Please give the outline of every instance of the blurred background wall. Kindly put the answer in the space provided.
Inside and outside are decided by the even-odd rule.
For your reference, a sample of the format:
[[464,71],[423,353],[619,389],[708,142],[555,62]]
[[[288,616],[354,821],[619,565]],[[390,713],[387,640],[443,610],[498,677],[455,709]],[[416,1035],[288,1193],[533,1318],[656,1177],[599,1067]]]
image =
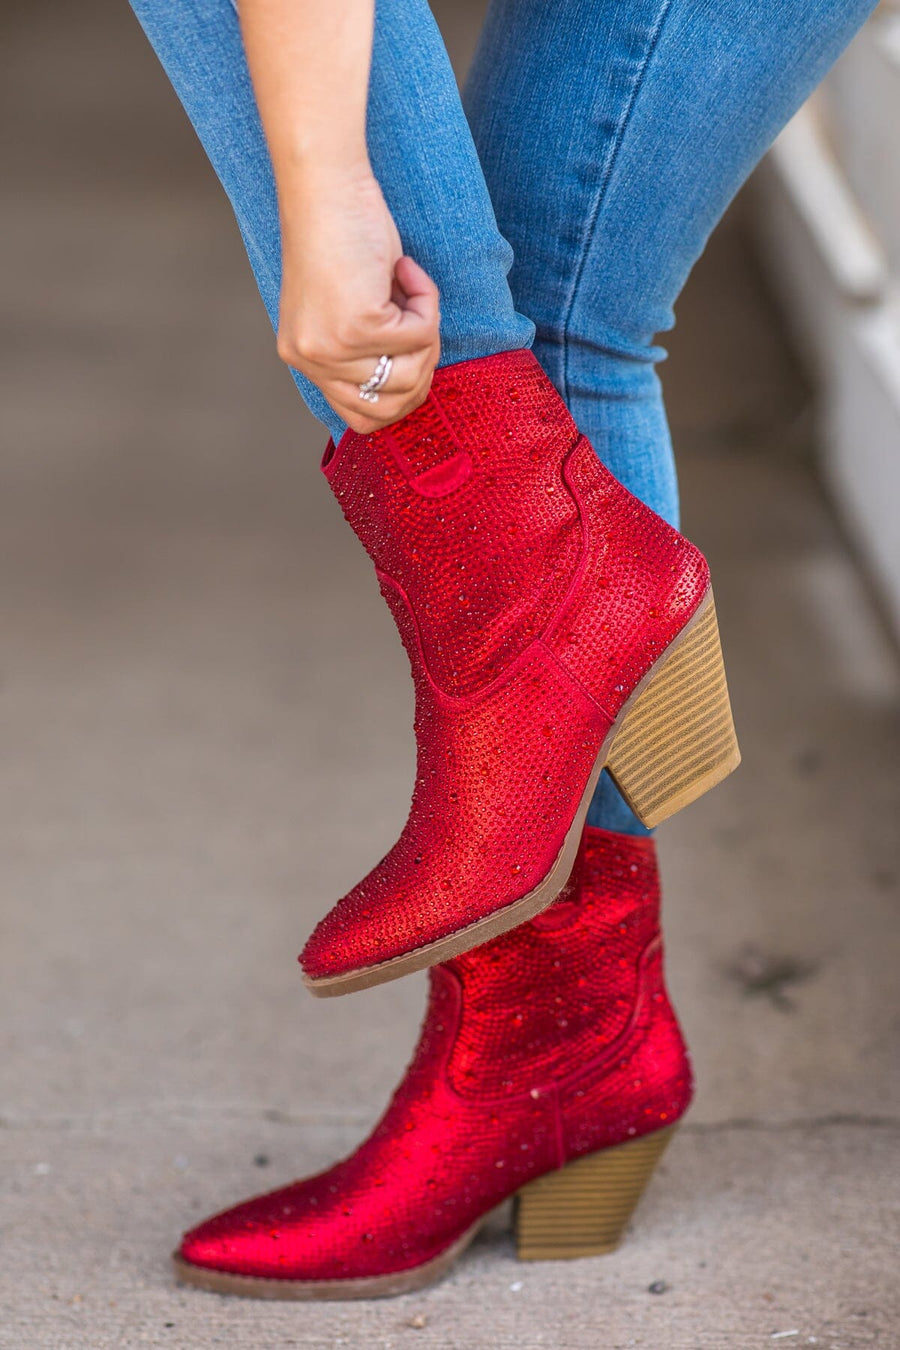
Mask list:
[[900,638],[900,4],[889,0],[881,5],[812,98],[783,133],[759,172],[754,186],[758,235],[766,268],[794,342],[816,388],[818,460],[831,499],[880,596],[893,631]]

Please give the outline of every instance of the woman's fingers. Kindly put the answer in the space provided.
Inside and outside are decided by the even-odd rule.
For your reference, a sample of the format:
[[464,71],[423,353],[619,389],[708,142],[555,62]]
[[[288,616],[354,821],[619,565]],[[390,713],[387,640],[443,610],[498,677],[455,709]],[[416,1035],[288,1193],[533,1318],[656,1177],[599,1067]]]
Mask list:
[[[439,291],[427,273],[409,257],[402,257],[394,268],[391,304],[386,312],[369,318],[360,314],[355,331],[343,334],[340,343],[333,331],[326,349],[312,351],[305,347],[302,368],[321,388],[332,407],[357,432],[368,433],[395,422],[419,406],[427,396],[440,353],[439,330]],[[360,399],[359,387],[373,376],[381,354],[393,358],[390,372],[375,401]]]
[[392,305],[391,326],[394,330],[391,336],[402,345],[395,347],[399,351],[410,351],[407,342],[418,342],[424,349],[439,343],[439,330],[440,320],[438,288],[425,271],[410,257],[402,256],[395,265],[392,290]]
[[395,303],[406,312],[411,312],[436,327],[439,317],[439,295],[437,286],[427,273],[411,257],[404,255],[396,262],[394,270],[394,279],[400,289],[399,298],[395,290]]
[[[394,355],[388,377],[383,386],[377,391],[381,397],[388,393],[406,393],[414,389],[423,377],[426,365],[430,359],[430,348],[428,352],[417,352],[410,354]],[[348,363],[340,370],[339,377],[348,384],[360,385],[368,381],[375,374],[380,352],[375,356],[367,356]],[[387,350],[384,354],[391,355]]]
[[379,357],[371,355],[359,360],[320,366],[307,363],[303,371],[321,390],[330,404],[355,431],[368,432],[396,421],[419,406],[427,396],[440,353],[440,343],[436,340],[424,350],[394,357],[387,380],[381,388],[371,392],[378,393],[375,401],[360,398],[360,388],[375,372]]
[[359,384],[339,380],[323,384],[323,391],[334,409],[356,432],[368,433],[395,422],[418,407],[428,395],[438,354],[436,349],[419,371],[418,378],[402,389],[392,390],[393,380],[382,390],[378,391],[378,401],[373,403],[359,398]]
[[331,406],[354,431],[368,433],[391,425],[417,408],[427,397],[430,387],[430,379],[416,386],[414,390],[404,394],[380,395],[378,403],[372,404],[360,400],[354,387],[336,387],[331,391],[325,391]]
[[[439,330],[439,290],[426,272],[413,259],[404,256],[395,265],[392,291],[394,314],[391,322],[377,333],[381,346],[373,357],[371,347],[366,358],[350,363],[341,373],[352,385],[339,381],[333,382],[330,402],[354,430],[368,432],[393,423],[419,406],[427,396],[440,353]],[[389,377],[379,391],[377,402],[359,399],[359,386],[374,374],[378,357],[383,354],[394,357]],[[417,344],[411,349],[406,345],[411,342]]]
[[391,300],[373,312],[358,311],[341,323],[328,314],[328,325],[320,325],[283,304],[278,337],[278,353],[285,362],[305,371],[310,367],[335,370],[349,363],[371,358],[373,364],[383,352],[394,357],[414,354],[431,348],[438,338],[440,320],[438,290],[427,274],[411,258],[402,257],[395,266]]
[[431,347],[436,338],[436,325],[418,316],[402,317],[404,312],[396,310],[396,319],[392,316],[355,316],[343,326],[320,330],[294,325],[283,317],[279,327],[277,346],[278,354],[285,363],[308,373],[310,368],[330,369],[336,373],[348,364],[371,360],[372,367],[383,352],[394,357],[416,354]]

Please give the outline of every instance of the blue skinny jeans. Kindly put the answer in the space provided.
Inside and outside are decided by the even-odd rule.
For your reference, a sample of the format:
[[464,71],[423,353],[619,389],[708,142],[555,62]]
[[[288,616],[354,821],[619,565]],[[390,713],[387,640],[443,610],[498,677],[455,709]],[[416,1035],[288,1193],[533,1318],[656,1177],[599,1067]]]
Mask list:
[[[673,306],[717,219],[780,129],[813,89],[874,7],[873,0],[568,0],[492,0],[462,100],[437,26],[425,0],[377,0],[367,125],[370,159],[407,251],[429,272],[441,291],[442,365],[530,345],[603,461],[626,486],[674,524],[679,505],[672,449],[656,366],[665,354],[654,338],[673,326]],[[231,201],[264,303],[277,325],[280,244],[274,180],[244,56],[234,0],[130,0],[175,88]],[[623,832],[645,832],[605,773],[587,815],[590,824]],[[337,440],[346,428],[313,384],[292,371],[307,406]]]

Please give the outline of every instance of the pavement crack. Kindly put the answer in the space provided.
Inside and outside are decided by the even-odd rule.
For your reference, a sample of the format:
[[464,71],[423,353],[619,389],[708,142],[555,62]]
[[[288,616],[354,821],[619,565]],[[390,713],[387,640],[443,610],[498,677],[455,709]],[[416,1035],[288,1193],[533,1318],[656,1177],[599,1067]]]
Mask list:
[[684,1133],[701,1134],[727,1133],[733,1131],[787,1132],[823,1128],[847,1127],[881,1129],[900,1129],[900,1117],[837,1112],[818,1116],[792,1118],[784,1120],[768,1121],[750,1117],[739,1117],[709,1122],[688,1122],[680,1127]]
[[[327,1108],[299,1111],[276,1107],[222,1106],[173,1103],[169,1106],[152,1110],[140,1105],[115,1111],[59,1114],[0,1114],[0,1130],[87,1130],[151,1124],[156,1127],[163,1125],[244,1122],[249,1125],[262,1122],[292,1127],[366,1127],[377,1117],[377,1107],[367,1112],[344,1112]],[[850,1112],[836,1112],[816,1116],[769,1120],[752,1117],[736,1117],[709,1122],[689,1121],[680,1127],[685,1134],[701,1136],[746,1131],[772,1133],[837,1128],[900,1130],[900,1117]]]

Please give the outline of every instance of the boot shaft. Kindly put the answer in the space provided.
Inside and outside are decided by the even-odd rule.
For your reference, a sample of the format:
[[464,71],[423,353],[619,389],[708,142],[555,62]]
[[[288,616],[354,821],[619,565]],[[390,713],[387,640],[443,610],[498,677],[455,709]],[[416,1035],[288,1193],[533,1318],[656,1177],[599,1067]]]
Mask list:
[[492,1111],[531,1098],[538,1113],[556,1118],[562,1151],[556,1165],[582,1153],[673,1122],[687,1108],[692,1092],[691,1071],[684,1042],[664,984],[659,917],[659,884],[653,840],[586,828],[573,877],[558,901],[536,919],[431,971],[431,999],[408,1083],[425,1085],[437,1074],[460,1100]]
[[425,404],[393,426],[368,436],[348,432],[334,451],[330,446],[322,466],[346,517],[379,570],[403,593],[416,619],[430,675],[443,690],[456,695],[468,693],[496,676],[541,631],[560,603],[580,550],[578,508],[561,480],[560,465],[580,437],[568,410],[530,352],[521,351],[438,369]]
[[455,1090],[464,1096],[494,1097],[525,1092],[546,1082],[560,1081],[594,1060],[626,1031],[638,1001],[644,955],[659,939],[659,888],[654,846],[651,838],[627,837],[588,828],[584,833],[572,877],[559,899],[541,915],[500,938],[446,964],[443,971],[459,980],[461,991],[459,1026],[446,1073]]
[[564,403],[530,351],[516,351],[438,369],[427,402],[399,422],[370,436],[349,432],[327,452],[322,466],[347,519],[376,564],[389,604],[410,610],[416,639],[404,635],[415,668],[418,642],[430,679],[445,693],[459,697],[479,691],[504,672],[538,638],[544,637],[553,655],[607,711],[618,712],[615,684],[629,691],[699,603],[709,579],[699,552],[617,482],[579,432]]

